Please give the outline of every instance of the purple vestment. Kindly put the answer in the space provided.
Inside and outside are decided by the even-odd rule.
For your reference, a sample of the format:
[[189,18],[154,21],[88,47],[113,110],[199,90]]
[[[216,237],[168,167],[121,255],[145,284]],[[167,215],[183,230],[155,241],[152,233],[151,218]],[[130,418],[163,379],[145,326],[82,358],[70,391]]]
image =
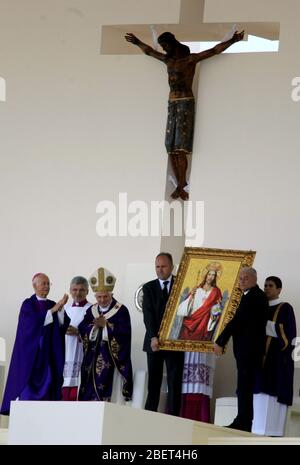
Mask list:
[[0,413],[4,415],[9,415],[10,407],[10,402],[18,398],[21,400],[61,400],[61,388],[63,381],[64,353],[64,335],[70,321],[66,314],[64,325],[60,327],[57,313],[53,313],[53,323],[43,326],[48,309],[49,311],[56,303],[50,300],[40,301],[34,295],[24,301],[21,307],[18,324],[15,342],[11,359],[7,381]]
[[[118,370],[122,377],[123,382],[122,391],[123,396],[126,400],[130,400],[132,396],[133,384],[131,357],[131,329],[130,318],[128,310],[124,305],[121,305],[117,312],[112,316],[107,319],[107,328],[108,340],[104,341],[102,337],[102,328],[99,328],[98,336],[95,341],[91,341],[89,337],[93,326],[93,321],[95,317],[92,312],[92,307],[88,309],[84,318],[78,328],[83,340],[84,357],[81,369],[81,383],[79,391],[79,400],[104,400],[109,401],[112,393],[114,368]],[[113,299],[111,304],[107,313],[118,303]]]
[[[294,361],[292,353],[294,349],[293,341],[296,336],[296,324],[294,311],[291,305],[287,303],[282,303],[275,324],[275,330],[278,337],[270,337],[266,336],[266,347],[264,363],[257,376],[254,392],[258,393],[262,392],[276,397],[278,402],[287,405],[292,405],[293,401]],[[274,321],[274,317],[279,305],[271,305],[269,308],[268,320]],[[267,344],[268,339],[271,341]]]

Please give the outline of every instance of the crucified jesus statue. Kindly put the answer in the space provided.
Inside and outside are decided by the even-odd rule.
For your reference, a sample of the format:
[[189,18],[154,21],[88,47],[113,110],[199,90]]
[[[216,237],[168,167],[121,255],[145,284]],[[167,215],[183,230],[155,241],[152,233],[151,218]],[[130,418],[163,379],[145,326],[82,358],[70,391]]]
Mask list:
[[188,200],[188,194],[184,188],[187,184],[186,179],[186,173],[188,165],[187,154],[192,153],[194,126],[195,104],[192,88],[193,80],[197,63],[213,56],[219,54],[235,43],[243,39],[244,35],[244,31],[239,32],[235,32],[230,39],[220,43],[210,49],[197,53],[190,53],[189,47],[179,42],[171,32],[165,32],[158,37],[158,43],[166,53],[161,53],[141,41],[133,33],[127,33],[124,38],[129,42],[137,46],[146,54],[165,63],[167,67],[169,85],[170,89],[168,107],[168,116],[165,140],[166,149],[171,158],[171,163],[177,182],[177,186],[171,196],[174,199],[180,198],[184,200]]

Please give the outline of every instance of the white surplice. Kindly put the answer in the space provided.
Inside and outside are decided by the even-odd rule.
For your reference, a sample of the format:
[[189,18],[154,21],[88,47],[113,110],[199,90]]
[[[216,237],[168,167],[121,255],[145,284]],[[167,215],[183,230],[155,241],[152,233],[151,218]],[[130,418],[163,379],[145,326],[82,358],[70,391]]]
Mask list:
[[[65,355],[64,376],[64,380],[63,387],[74,387],[79,385],[79,379],[81,366],[83,358],[83,350],[82,343],[79,336],[74,335],[65,335]],[[92,306],[88,301],[83,307],[77,306],[72,306],[72,304],[67,304],[64,308],[71,321],[70,320],[70,325],[77,328],[83,319],[88,308]]]

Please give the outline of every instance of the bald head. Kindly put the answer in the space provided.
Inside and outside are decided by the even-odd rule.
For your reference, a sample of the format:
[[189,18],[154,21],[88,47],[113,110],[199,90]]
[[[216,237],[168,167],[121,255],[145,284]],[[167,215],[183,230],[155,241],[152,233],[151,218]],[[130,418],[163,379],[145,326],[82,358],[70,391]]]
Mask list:
[[48,276],[42,273],[38,273],[33,277],[32,282],[34,290],[37,296],[42,298],[46,298],[49,292],[50,288],[50,282]]
[[251,267],[246,267],[241,269],[239,277],[239,286],[240,288],[243,292],[252,288],[256,286],[257,282],[257,274],[255,269]]

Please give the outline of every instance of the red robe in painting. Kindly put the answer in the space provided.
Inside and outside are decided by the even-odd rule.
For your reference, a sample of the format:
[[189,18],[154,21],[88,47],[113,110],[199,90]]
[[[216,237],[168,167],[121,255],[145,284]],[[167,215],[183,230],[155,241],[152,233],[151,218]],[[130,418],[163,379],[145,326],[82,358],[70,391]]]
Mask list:
[[198,341],[205,340],[205,334],[208,332],[207,327],[210,317],[210,312],[212,307],[216,304],[222,299],[222,295],[220,290],[218,287],[214,287],[211,291],[209,295],[202,305],[191,315],[183,318],[182,327],[180,332],[179,339],[190,340],[196,340]]

